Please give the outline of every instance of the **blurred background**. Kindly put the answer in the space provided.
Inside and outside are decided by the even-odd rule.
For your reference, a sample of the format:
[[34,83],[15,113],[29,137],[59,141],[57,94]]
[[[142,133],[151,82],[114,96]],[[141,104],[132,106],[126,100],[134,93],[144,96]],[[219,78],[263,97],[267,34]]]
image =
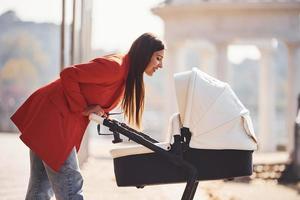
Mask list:
[[[60,70],[75,63],[81,63],[106,54],[115,53],[126,53],[133,41],[144,32],[153,32],[165,41],[167,47],[164,67],[151,78],[145,77],[146,85],[146,106],[143,121],[144,132],[161,141],[165,140],[170,115],[177,111],[172,78],[173,73],[189,70],[196,67],[221,80],[229,83],[245,106],[249,109],[259,141],[259,148],[254,157],[254,172],[252,177],[229,182],[222,181],[201,183],[195,199],[300,199],[300,149],[299,128],[296,124],[298,96],[300,92],[300,69],[299,65],[300,29],[300,1],[296,0],[111,0],[1,0],[0,6],[0,148],[3,153],[0,157],[0,199],[24,199],[29,175],[28,149],[18,139],[19,132],[9,118],[34,90],[59,77]],[[88,128],[80,154],[80,160],[86,181],[85,187],[87,199],[179,199],[185,186],[180,184],[169,186],[157,186],[142,190],[117,188],[114,181],[112,161],[109,155],[109,149],[113,148],[110,137],[97,136],[95,123],[91,123]]]

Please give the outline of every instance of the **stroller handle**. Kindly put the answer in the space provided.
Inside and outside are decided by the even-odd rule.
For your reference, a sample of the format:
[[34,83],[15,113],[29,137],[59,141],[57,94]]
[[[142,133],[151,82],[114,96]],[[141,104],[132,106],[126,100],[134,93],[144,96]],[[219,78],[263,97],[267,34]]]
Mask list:
[[89,115],[89,120],[92,121],[96,122],[98,125],[97,129],[99,129],[98,132],[99,135],[113,135],[114,139],[112,142],[113,143],[119,143],[123,141],[120,137],[120,134],[116,132],[113,132],[113,134],[101,134],[100,131],[100,124],[104,124],[103,123],[105,119],[105,118],[93,113]]
[[89,115],[89,120],[92,121],[93,121],[99,124],[103,124],[104,118],[96,114],[93,113]]

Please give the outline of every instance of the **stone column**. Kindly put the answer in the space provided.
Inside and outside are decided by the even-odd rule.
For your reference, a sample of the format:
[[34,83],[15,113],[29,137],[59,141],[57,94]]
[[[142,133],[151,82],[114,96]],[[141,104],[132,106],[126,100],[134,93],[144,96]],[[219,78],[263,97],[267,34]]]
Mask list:
[[285,183],[289,183],[299,181],[300,177],[300,112],[296,110],[299,102],[300,104],[300,96],[298,96],[300,91],[300,70],[297,64],[297,52],[299,48],[299,44],[293,43],[286,43],[287,50],[288,56],[288,65],[287,94],[287,116],[288,140],[287,149],[290,155],[291,162],[287,165],[285,170],[279,180],[279,182]]
[[210,48],[205,47],[200,49],[200,55],[199,55],[201,59],[199,65],[201,70],[210,75],[216,77],[216,73],[215,68],[213,63],[214,53],[212,49]]
[[287,82],[288,80],[287,87],[287,118],[288,142],[287,147],[289,152],[292,152],[294,149],[294,130],[295,120],[297,112],[296,110],[297,108],[297,95],[299,94],[300,90],[300,70],[298,65],[297,67],[297,51],[299,48],[299,44],[289,43],[286,44],[287,47],[288,55],[288,75]]
[[229,82],[228,64],[227,53],[227,48],[228,44],[225,42],[217,42],[215,43],[216,51],[216,68],[215,66],[216,77],[222,81]]
[[[79,59],[79,62],[85,62],[91,58],[91,38],[92,8],[92,0],[87,0],[85,1],[81,1],[81,30],[80,39],[78,42],[78,46],[75,45],[75,47],[80,48],[75,50],[80,52],[78,56],[77,59]],[[94,135],[96,131],[96,129],[94,129],[88,128],[85,133],[82,141],[80,150],[78,154],[79,161],[81,166],[85,161],[86,161],[89,155],[89,134],[91,131]]]
[[258,132],[259,140],[259,150],[263,152],[271,152],[276,150],[276,139],[274,136],[274,123],[273,125],[275,114],[275,101],[274,96],[275,98],[274,87],[274,70],[272,67],[272,50],[269,46],[267,47],[260,47],[261,55],[261,63],[259,77],[259,107],[258,105],[259,111],[259,128]]
[[167,48],[165,52],[165,57],[163,65],[164,69],[161,71],[163,72],[165,77],[163,81],[164,87],[164,98],[162,99],[164,107],[164,111],[165,115],[161,118],[166,120],[164,124],[166,125],[164,129],[164,133],[166,133],[168,129],[168,122],[169,118],[174,112],[178,112],[176,100],[176,96],[175,91],[173,74],[180,71],[184,71],[184,66],[180,66],[183,64],[182,59],[180,54],[182,45],[181,45],[176,42],[172,41],[173,42],[166,42],[167,44]]

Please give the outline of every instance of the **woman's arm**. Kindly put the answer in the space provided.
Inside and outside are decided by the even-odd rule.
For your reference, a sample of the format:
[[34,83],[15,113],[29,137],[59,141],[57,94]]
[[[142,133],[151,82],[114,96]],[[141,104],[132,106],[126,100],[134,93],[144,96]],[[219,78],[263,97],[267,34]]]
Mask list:
[[74,65],[70,67],[66,68],[60,73],[60,77],[62,82],[64,93],[66,97],[71,111],[74,112],[85,112],[88,106],[86,101],[80,90],[80,83],[104,84],[113,81],[116,77],[118,70],[119,65],[115,62],[104,59],[98,59],[97,62],[92,62],[81,64]]

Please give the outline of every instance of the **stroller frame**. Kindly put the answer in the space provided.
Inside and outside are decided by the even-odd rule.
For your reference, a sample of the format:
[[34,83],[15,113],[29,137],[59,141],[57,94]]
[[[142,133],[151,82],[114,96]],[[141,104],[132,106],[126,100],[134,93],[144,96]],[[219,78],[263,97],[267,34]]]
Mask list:
[[[127,137],[131,140],[148,148],[164,158],[169,162],[183,169],[188,175],[186,184],[185,189],[181,198],[181,200],[193,200],[198,184],[197,175],[198,177],[198,172],[195,166],[184,160],[181,155],[181,149],[175,153],[167,151],[166,150],[155,145],[156,142],[158,142],[147,135],[139,132],[131,128],[124,123],[121,123],[115,120],[111,119],[103,119],[103,125],[107,126],[112,133],[113,131],[114,138],[113,143],[121,142],[119,134],[123,135]],[[181,138],[184,134],[184,127],[181,131]],[[179,142],[175,137],[175,142]],[[182,144],[186,143],[184,140]]]

